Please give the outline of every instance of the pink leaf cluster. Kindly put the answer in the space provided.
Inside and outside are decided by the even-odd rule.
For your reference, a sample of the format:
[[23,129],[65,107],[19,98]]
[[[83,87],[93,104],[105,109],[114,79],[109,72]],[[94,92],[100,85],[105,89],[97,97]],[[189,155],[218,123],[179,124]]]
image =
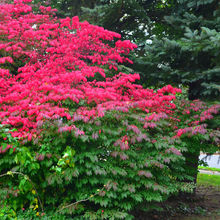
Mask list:
[[[70,122],[68,126],[60,127],[59,132],[74,130],[77,136],[85,134],[74,125],[74,121],[83,120],[86,124],[91,118],[103,117],[107,111],[115,110],[128,113],[131,109],[141,110],[145,115],[145,123],[144,128],[152,128],[156,126],[155,122],[162,119],[166,119],[172,115],[176,108],[174,102],[176,92],[180,94],[181,90],[168,85],[156,91],[149,89],[145,89],[140,85],[134,83],[141,78],[138,74],[126,74],[118,71],[118,65],[125,62],[133,63],[127,57],[130,51],[138,47],[128,40],[122,41],[119,34],[104,29],[104,28],[92,25],[87,22],[79,22],[78,17],[59,19],[55,16],[55,11],[49,7],[40,6],[37,10],[33,10],[30,0],[15,0],[14,3],[8,4],[4,3],[0,4],[0,54],[4,56],[0,58],[0,123],[10,125],[18,129],[12,136],[27,137],[30,141],[34,135],[38,134],[45,120],[61,120],[65,118]],[[138,128],[132,125],[127,128],[140,136],[136,141],[141,142],[144,137]],[[215,108],[205,111],[201,116],[201,121],[210,118]],[[121,149],[129,149],[129,144],[125,137],[119,140]],[[10,66],[16,66],[19,60],[25,65],[16,69],[16,73],[10,70]],[[69,100],[72,104],[71,108],[65,107],[64,102]],[[98,82],[96,75],[101,75],[102,80]],[[106,77],[107,72],[112,72],[112,77]],[[98,134],[94,132],[93,139],[98,138]],[[183,131],[179,130],[177,136],[180,136]],[[78,105],[83,100],[84,105]]]
[[[140,78],[138,74],[131,74],[119,73],[115,76],[111,78],[105,78],[106,68],[117,70],[117,64],[125,62],[132,62],[126,56],[130,51],[136,48],[136,45],[127,40],[121,42],[119,34],[104,29],[104,28],[92,25],[86,22],[81,23],[77,17],[61,19],[57,19],[54,14],[54,10],[49,7],[40,6],[39,13],[35,13],[28,1],[17,0],[12,4],[0,4],[0,48],[5,56],[0,59],[0,64],[6,64],[8,63],[16,65],[15,60],[21,60],[26,64],[22,67],[18,68],[16,74],[11,74],[5,65],[1,65],[0,72],[0,119],[2,124],[8,124],[18,128],[18,133],[14,132],[14,136],[28,136],[31,140],[31,135],[37,131],[39,126],[44,120],[51,119],[57,119],[65,117],[74,123],[75,117],[82,117],[86,122],[86,118],[97,117],[102,117],[107,110],[116,110],[126,112],[133,108],[140,108],[147,111],[158,112],[168,112],[174,107],[171,101],[176,98],[171,95],[164,95],[163,92],[168,92],[174,94],[178,90],[170,86],[155,92],[149,89],[144,89],[139,85],[133,83]],[[69,109],[62,107],[63,102],[68,99],[77,104],[81,100],[85,100],[88,105],[94,101],[96,107],[90,108],[87,106],[78,108],[75,112],[71,114]],[[101,81],[91,80],[87,79],[94,78],[95,74],[100,74],[105,80]],[[66,130],[77,129],[73,126],[60,128],[60,132]]]

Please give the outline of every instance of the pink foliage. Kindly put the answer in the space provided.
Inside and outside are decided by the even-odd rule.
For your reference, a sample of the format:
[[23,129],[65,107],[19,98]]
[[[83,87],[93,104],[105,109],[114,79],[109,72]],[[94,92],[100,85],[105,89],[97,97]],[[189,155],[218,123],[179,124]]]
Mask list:
[[[29,0],[15,0],[13,4],[0,3],[0,50],[6,55],[0,58],[0,123],[9,124],[19,130],[12,135],[20,137],[27,137],[30,141],[34,134],[39,132],[45,120],[52,119],[61,119],[65,117],[68,121],[72,121],[72,126],[59,127],[59,132],[74,130],[77,136],[85,134],[74,126],[74,121],[81,120],[87,122],[92,118],[104,116],[106,111],[113,110],[128,112],[132,109],[141,109],[145,114],[145,128],[152,128],[156,126],[153,121],[164,119],[171,115],[176,107],[173,102],[176,93],[182,92],[181,90],[168,85],[157,91],[150,89],[145,89],[141,86],[133,83],[141,77],[137,74],[126,74],[121,72],[110,78],[106,78],[106,67],[114,73],[120,63],[126,62],[133,63],[125,56],[137,46],[128,40],[122,41],[119,34],[104,29],[104,28],[92,25],[87,22],[80,23],[78,17],[59,19],[55,17],[55,11],[49,7],[40,6],[38,13],[34,12]],[[69,108],[62,107],[66,99],[76,104],[84,99],[84,106],[78,107],[72,114]],[[16,74],[10,73],[6,64],[13,64],[18,59],[23,61],[25,65],[17,70]],[[130,125],[128,129],[139,135],[138,142],[145,138],[136,126]],[[129,139],[123,138],[117,144],[123,149],[129,149]],[[201,121],[211,117],[211,113],[216,112],[214,108],[201,114]],[[99,82],[94,78],[96,74],[100,74],[105,80]],[[185,131],[178,130],[177,136],[181,136]],[[97,139],[99,134],[94,134],[92,138]]]

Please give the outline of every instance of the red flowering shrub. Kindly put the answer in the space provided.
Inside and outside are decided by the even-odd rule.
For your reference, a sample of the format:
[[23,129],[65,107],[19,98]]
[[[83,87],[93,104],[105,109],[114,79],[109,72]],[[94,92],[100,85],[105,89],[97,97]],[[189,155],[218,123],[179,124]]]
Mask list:
[[[0,169],[1,173],[13,169],[27,174],[36,185],[44,206],[51,208],[60,206],[86,198],[100,189],[99,193],[84,204],[80,204],[71,206],[73,215],[78,216],[102,218],[128,218],[128,212],[142,202],[150,203],[165,200],[169,195],[192,188],[181,181],[191,176],[185,170],[183,152],[192,151],[208,150],[210,146],[218,142],[218,131],[213,131],[207,128],[204,122],[218,112],[218,105],[209,108],[200,102],[190,103],[176,100],[176,96],[181,90],[168,85],[156,91],[145,89],[140,85],[133,83],[140,78],[138,74],[126,74],[118,71],[118,64],[125,62],[133,63],[126,57],[130,51],[137,47],[129,41],[121,41],[119,34],[105,30],[101,27],[91,25],[87,22],[80,23],[77,17],[61,19],[56,19],[53,8],[40,6],[38,14],[33,10],[30,4],[31,0],[15,0],[13,4],[0,4],[0,78],[0,121],[2,125],[17,129],[10,132],[14,138],[18,138],[20,146],[13,147],[5,138],[5,132],[0,136],[1,150],[1,160]],[[16,193],[17,199],[13,197],[14,193],[7,192],[8,204],[13,204],[14,209],[21,207],[37,206],[32,185],[23,179],[13,180],[5,176],[5,186],[18,185]],[[189,139],[194,142],[197,147],[192,149],[187,145]]]
[[[148,89],[144,89],[139,85],[132,84],[139,78],[138,74],[128,75],[123,73],[119,73],[115,76],[111,78],[105,78],[105,68],[117,70],[117,64],[124,62],[132,62],[124,56],[137,46],[128,41],[117,40],[114,47],[109,45],[113,43],[114,38],[120,38],[119,34],[105,30],[103,28],[91,25],[88,22],[80,23],[77,17],[62,19],[56,19],[51,8],[40,7],[41,13],[37,14],[33,13],[31,6],[24,3],[29,1],[15,1],[15,4],[4,4],[0,5],[1,15],[1,39],[0,44],[1,54],[5,54],[1,59],[1,81],[0,114],[2,123],[11,125],[18,128],[18,132],[12,135],[22,137],[29,136],[29,140],[39,130],[37,125],[46,119],[55,119],[64,117],[68,120],[74,120],[75,115],[81,115],[85,121],[96,116],[103,116],[106,110],[114,109],[116,110],[127,111],[131,108],[139,108],[146,112],[169,113],[176,106],[171,102],[175,97],[175,93],[181,91],[170,86],[165,87],[157,92]],[[15,59],[22,59],[25,65],[19,68],[12,75],[7,67],[13,64]],[[99,73],[103,78],[102,82],[90,79]],[[65,107],[66,101],[74,106],[70,109]],[[174,95],[164,95],[164,93],[170,93]]]

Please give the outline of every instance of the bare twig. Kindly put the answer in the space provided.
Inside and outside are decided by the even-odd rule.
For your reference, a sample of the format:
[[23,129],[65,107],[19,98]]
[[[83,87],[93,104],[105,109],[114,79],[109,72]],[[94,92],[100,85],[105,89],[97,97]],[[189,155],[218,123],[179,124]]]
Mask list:
[[63,207],[56,212],[57,213],[61,212],[62,210],[70,207],[82,202],[84,202],[89,200],[93,197],[99,194],[99,192],[103,190],[105,188],[105,184],[102,189],[98,189],[96,193],[89,196],[88,198],[81,200],[75,202]]

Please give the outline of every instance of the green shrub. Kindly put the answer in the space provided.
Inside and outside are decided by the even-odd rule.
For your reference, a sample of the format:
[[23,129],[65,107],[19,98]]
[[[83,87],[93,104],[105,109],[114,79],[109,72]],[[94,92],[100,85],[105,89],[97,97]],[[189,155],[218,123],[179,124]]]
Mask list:
[[115,111],[111,111],[101,118],[84,122],[81,118],[76,118],[74,123],[77,129],[69,131],[68,123],[63,119],[47,121],[40,125],[42,130],[41,136],[34,138],[32,142],[13,139],[7,129],[1,127],[0,138],[2,146],[9,144],[14,146],[0,156],[0,171],[9,175],[1,176],[1,196],[5,206],[12,207],[16,212],[22,209],[31,210],[37,215],[41,215],[45,208],[49,213],[54,210],[77,219],[81,218],[86,219],[110,219],[128,219],[133,217],[129,214],[131,210],[143,207],[157,207],[157,202],[164,201],[170,196],[182,191],[192,192],[194,186],[191,182],[187,183],[186,180],[192,180],[189,167],[184,166],[187,158],[183,157],[184,152],[191,152],[199,150],[204,146],[210,150],[216,150],[208,136],[197,134],[189,138],[189,134],[184,134],[181,139],[172,137],[176,134],[171,126],[183,124],[181,120],[175,123],[165,118],[155,122],[150,127],[144,128],[145,121],[144,116],[135,112],[126,113]]

